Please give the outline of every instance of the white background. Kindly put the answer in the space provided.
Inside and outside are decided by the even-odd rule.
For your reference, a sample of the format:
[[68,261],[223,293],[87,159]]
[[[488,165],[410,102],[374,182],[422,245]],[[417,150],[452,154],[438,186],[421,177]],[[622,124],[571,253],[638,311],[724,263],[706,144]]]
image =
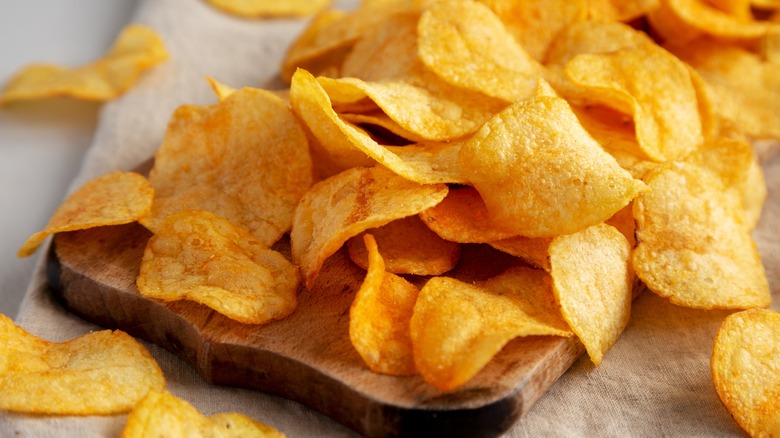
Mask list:
[[[67,99],[50,100],[12,104],[0,108],[0,313],[15,317],[36,261],[41,256],[40,251],[30,258],[20,259],[16,257],[16,251],[28,236],[44,227],[53,211],[60,204],[77,172],[84,153],[90,145],[101,105]],[[13,74],[25,65],[36,62],[54,63],[66,66],[76,66],[93,61],[108,50],[122,27],[130,21],[137,2],[132,0],[0,0],[0,83],[3,87]]]

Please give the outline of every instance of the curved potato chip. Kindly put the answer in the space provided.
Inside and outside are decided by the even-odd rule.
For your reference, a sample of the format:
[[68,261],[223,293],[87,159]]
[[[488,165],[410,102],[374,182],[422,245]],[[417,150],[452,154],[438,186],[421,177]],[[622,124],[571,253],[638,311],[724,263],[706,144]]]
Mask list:
[[522,259],[531,265],[545,270],[549,272],[550,268],[549,259],[549,246],[553,239],[549,237],[541,238],[534,238],[522,236],[515,236],[505,239],[496,241],[488,242],[491,247],[511,255]]
[[752,309],[734,313],[724,319],[715,338],[711,359],[712,380],[720,400],[739,425],[752,437],[765,437],[780,436],[780,314],[771,309]]
[[[710,35],[721,39],[744,40],[754,40],[764,36],[771,28],[779,26],[771,22],[753,20],[751,16],[737,16],[721,10],[711,4],[710,0],[663,0],[660,7],[649,14],[650,21],[655,31],[664,39],[679,45],[703,35]],[[744,15],[744,11],[738,14]]]
[[445,184],[426,185],[415,183],[402,178],[382,167],[376,166],[369,168],[352,168],[317,183],[304,195],[296,210],[291,235],[291,245],[293,261],[300,266],[307,287],[311,289],[322,265],[327,258],[334,253],[350,238],[370,228],[376,228],[397,219],[414,215],[438,203],[446,196],[448,190]]
[[635,47],[641,45],[656,44],[645,33],[637,31],[627,24],[604,21],[582,21],[573,24],[563,29],[551,44],[544,63],[548,65],[554,64],[564,66],[576,55],[587,53],[608,53],[627,48]]
[[271,245],[290,229],[295,206],[303,194],[312,183],[312,164],[306,134],[294,114],[280,98],[268,91],[250,88],[243,88],[232,93],[219,103],[208,106],[180,106],[173,115],[162,144],[155,155],[155,162],[149,177],[157,195],[150,214],[141,223],[154,232],[168,214],[185,210],[208,210],[248,230],[267,247]]
[[0,314],[0,409],[31,414],[82,415],[102,415],[129,412],[150,390],[162,390],[165,386],[165,378],[157,363],[144,346],[124,332],[107,330],[90,333],[66,342],[50,342],[39,338],[16,326],[10,318]]
[[168,54],[162,41],[152,28],[132,23],[123,29],[112,47],[101,59],[77,68],[68,68],[43,64],[30,66],[19,71],[7,84],[0,97],[0,105],[15,101],[39,99],[61,96],[68,96],[81,99],[103,101],[112,99],[122,94],[130,88],[144,71],[168,59]]
[[442,391],[449,391],[462,385],[479,372],[507,342],[516,337],[540,335],[570,336],[571,332],[561,317],[560,312],[552,294],[549,276],[545,272],[531,268],[516,267],[483,282],[467,283],[447,277],[433,277],[423,286],[415,305],[410,325],[415,364],[424,380]]
[[253,18],[258,17],[281,16],[304,16],[313,14],[323,9],[330,4],[331,0],[288,0],[281,2],[274,0],[205,0],[211,5],[220,10],[242,17],[248,17]]
[[300,280],[297,268],[279,253],[266,247],[245,230],[207,211],[183,211],[168,215],[150,239],[145,249],[136,283],[140,295],[165,301],[188,300],[203,304],[232,319],[247,324],[260,324],[287,316],[297,307],[297,291]]
[[714,175],[692,164],[682,162],[670,163],[650,173],[646,179],[648,190],[638,196],[634,203],[634,215],[637,225],[637,244],[632,259],[634,269],[650,290],[678,305],[705,309],[766,307],[771,301],[767,279],[756,247],[739,213],[733,206]]
[[450,84],[504,100],[510,103],[533,95],[538,82],[540,67],[505,28],[502,22],[488,7],[469,0],[451,0],[436,2],[422,12],[417,27],[417,53],[424,64],[442,79]]
[[605,354],[618,339],[629,321],[632,297],[633,275],[630,265],[631,246],[625,237],[615,228],[605,224],[600,224],[570,235],[558,236],[549,245],[550,269],[555,296],[560,306],[563,317],[585,346],[592,362],[596,365],[600,364]]
[[18,251],[18,257],[26,257],[32,255],[48,236],[52,234],[101,226],[125,224],[140,220],[150,212],[154,198],[154,191],[148,180],[141,175],[133,172],[114,171],[90,180],[66,198],[53,214],[44,230],[35,233],[28,238]]
[[588,15],[590,20],[599,20],[628,22],[643,16],[656,9],[660,6],[661,0],[588,0]]
[[516,103],[486,123],[479,132],[462,146],[459,157],[465,172],[482,197],[493,221],[501,224],[501,229],[529,237],[547,237],[575,232],[604,221],[630,202],[645,187],[642,182],[633,178],[587,134],[566,102],[562,99],[551,97],[536,97]]
[[123,438],[141,438],[157,436],[182,437],[222,437],[226,438],[235,437],[284,438],[284,434],[269,426],[238,413],[220,413],[206,417],[188,402],[173,395],[167,391],[152,391],[142,400],[138,404],[129,415],[121,436]]
[[401,277],[386,271],[383,258],[379,251],[375,240],[369,233],[362,238],[368,254],[368,267],[365,279],[357,293],[350,308],[349,335],[352,344],[371,370],[378,373],[393,375],[409,375],[416,374],[412,349],[409,324],[414,306],[419,294],[418,288]]

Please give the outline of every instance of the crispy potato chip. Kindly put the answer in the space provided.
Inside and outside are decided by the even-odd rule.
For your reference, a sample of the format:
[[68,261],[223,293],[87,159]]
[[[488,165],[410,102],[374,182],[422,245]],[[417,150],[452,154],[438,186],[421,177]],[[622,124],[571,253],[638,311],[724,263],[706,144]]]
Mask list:
[[211,5],[220,10],[237,16],[253,18],[258,17],[281,16],[304,16],[313,14],[323,9],[330,4],[331,0],[288,0],[281,2],[274,0],[205,0]]
[[352,168],[315,184],[303,197],[296,210],[291,235],[292,260],[300,267],[307,287],[311,289],[322,265],[327,258],[334,253],[350,238],[368,229],[379,227],[397,219],[414,215],[439,203],[447,194],[447,186],[443,184],[423,185],[406,180],[382,167]]
[[600,224],[574,234],[555,237],[549,246],[550,270],[555,296],[560,306],[563,317],[585,346],[592,362],[596,365],[600,364],[605,354],[618,339],[629,321],[632,297],[633,277],[630,265],[631,246],[623,234],[613,227],[605,224]]
[[418,288],[401,277],[386,271],[383,258],[372,235],[367,234],[362,238],[368,253],[368,268],[366,276],[352,303],[350,310],[349,335],[352,344],[371,370],[378,373],[393,375],[409,375],[416,374],[409,325],[415,303],[419,294]]
[[488,242],[490,246],[506,253],[522,259],[533,266],[543,269],[549,272],[550,268],[549,261],[549,246],[553,239],[552,237],[533,238],[522,236],[515,236],[503,240]]
[[724,319],[715,338],[711,359],[712,380],[720,400],[739,425],[752,437],[765,437],[780,436],[780,314],[770,309],[752,309],[734,313]]
[[[452,269],[457,263],[460,253],[460,245],[454,242],[444,240],[431,230],[416,216],[409,216],[368,231],[381,250],[385,270],[390,273],[397,274],[430,275],[440,275]],[[350,239],[347,243],[348,252],[351,260],[364,269],[368,269],[370,265],[370,256],[362,235]]]
[[165,301],[188,300],[203,304],[232,319],[247,324],[261,324],[290,315],[297,305],[297,291],[300,279],[297,267],[293,265],[281,254],[266,247],[247,231],[207,211],[183,211],[168,215],[150,239],[145,249],[136,283],[140,293],[145,296]]
[[150,212],[154,198],[154,191],[148,180],[139,174],[131,172],[114,171],[90,180],[66,198],[53,214],[44,230],[37,232],[30,236],[18,251],[18,257],[26,257],[32,255],[48,236],[52,234],[101,226],[125,224],[140,220]]
[[107,330],[89,333],[73,340],[59,343],[43,340],[16,326],[10,318],[0,314],[0,409],[31,414],[80,415],[102,415],[128,412],[151,390],[162,390],[165,386],[165,379],[157,363],[144,346],[124,332]]
[[214,93],[217,97],[219,101],[222,101],[236,91],[236,89],[224,84],[209,76],[206,78]]
[[510,238],[517,234],[513,231],[502,230],[500,222],[493,221],[478,191],[471,187],[465,186],[451,189],[443,201],[435,206],[420,213],[420,217],[425,225],[445,240],[461,243],[477,243],[490,242]]
[[297,202],[312,183],[312,165],[306,135],[293,113],[280,98],[268,91],[250,88],[243,88],[232,93],[221,102],[210,106],[181,106],[175,111],[162,144],[155,155],[155,162],[149,178],[155,189],[156,197],[150,214],[142,220],[142,224],[154,232],[168,214],[185,210],[207,210],[227,219],[249,231],[266,246],[270,246],[289,230]]
[[125,27],[117,38],[112,48],[101,59],[77,68],[69,68],[46,64],[32,65],[21,70],[8,82],[0,97],[0,104],[6,104],[14,101],[39,99],[62,96],[67,96],[87,100],[106,101],[121,95],[133,85],[144,71],[166,60],[169,56],[162,41],[152,28],[134,24]]
[[541,335],[570,336],[571,332],[561,317],[560,312],[552,294],[549,276],[544,271],[523,267],[516,267],[483,282],[467,283],[446,277],[434,277],[423,286],[414,309],[410,325],[415,364],[424,380],[442,391],[447,391],[457,388],[477,374],[504,345],[515,337]]
[[586,2],[582,0],[526,0],[522,1],[510,0],[479,0],[490,8],[501,20],[509,31],[529,55],[534,59],[541,62],[545,59],[545,55],[551,43],[563,29],[586,18]]
[[[753,20],[751,16],[742,17],[725,12],[712,5],[710,0],[662,0],[660,7],[649,13],[649,18],[655,32],[659,34],[664,40],[682,44],[703,35],[711,35],[721,39],[744,40],[755,40],[766,34],[772,27],[778,25],[769,22]],[[746,12],[740,12],[742,16]]]
[[220,413],[206,417],[188,402],[173,395],[167,391],[152,391],[133,409],[129,416],[121,435],[122,438],[140,438],[161,436],[174,437],[218,437],[222,438],[237,437],[282,438],[285,436],[272,427],[238,413]]
[[641,45],[651,45],[655,43],[645,33],[637,31],[627,24],[604,21],[581,21],[573,24],[563,29],[552,43],[545,59],[545,64],[565,66],[574,56],[586,53],[596,54],[601,53],[608,53],[623,49],[635,47]]
[[450,84],[511,102],[533,95],[538,82],[540,67],[505,28],[500,19],[487,7],[470,0],[450,0],[435,2],[423,11],[417,26],[417,53],[424,64],[441,78]]
[[381,110],[378,109],[373,111],[369,110],[361,113],[351,113],[339,112],[339,116],[346,122],[362,127],[367,125],[379,127],[400,138],[407,144],[415,142],[423,142],[423,138],[402,128],[398,123],[391,119]]
[[638,196],[634,203],[634,215],[637,225],[637,244],[632,259],[634,269],[650,290],[678,305],[705,309],[766,307],[771,301],[767,279],[757,250],[740,213],[733,207],[715,175],[695,165],[676,161],[656,169],[646,179],[648,190]]
[[645,187],[642,182],[633,178],[587,134],[566,102],[562,99],[551,97],[534,97],[513,105],[486,123],[479,132],[462,146],[459,157],[465,172],[482,197],[493,221],[501,224],[501,228],[528,237],[547,237],[575,232],[604,221],[630,202]]
[[643,16],[660,7],[661,0],[588,0],[588,15],[590,20],[599,20],[628,22]]

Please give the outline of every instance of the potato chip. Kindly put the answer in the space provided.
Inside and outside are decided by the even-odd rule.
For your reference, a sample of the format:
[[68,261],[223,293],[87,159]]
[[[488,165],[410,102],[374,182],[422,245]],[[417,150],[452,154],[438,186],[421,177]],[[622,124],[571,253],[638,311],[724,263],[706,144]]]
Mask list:
[[43,340],[16,326],[10,318],[0,314],[0,405],[0,409],[31,414],[82,415],[103,415],[127,412],[151,390],[162,390],[165,386],[165,379],[157,363],[143,345],[124,332],[107,330],[89,333],[76,339],[60,343]]
[[470,0],[450,0],[435,2],[421,13],[417,29],[417,53],[424,64],[446,82],[452,85],[511,102],[533,95],[538,82],[540,67],[505,28],[500,19],[487,7]]
[[53,214],[44,230],[37,232],[30,236],[18,251],[18,257],[26,257],[32,255],[48,236],[52,234],[101,226],[125,224],[137,221],[150,212],[154,197],[154,191],[148,180],[139,174],[133,172],[113,171],[89,181],[66,198]]
[[183,211],[168,215],[147,243],[136,282],[138,291],[144,296],[165,301],[189,300],[203,304],[232,319],[247,324],[261,324],[290,315],[297,305],[297,291],[300,281],[298,270],[281,254],[266,247],[247,231],[207,211]]
[[217,104],[202,107],[189,105],[179,107],[173,115],[162,144],[155,155],[155,162],[149,178],[155,189],[156,197],[150,215],[142,219],[142,224],[154,232],[168,214],[186,210],[207,210],[227,219],[249,231],[266,246],[270,246],[290,229],[295,205],[312,182],[312,166],[306,134],[294,115],[281,99],[268,91],[250,88],[244,88],[234,92]]
[[696,95],[689,72],[684,64],[664,50],[649,44],[640,44],[635,47],[602,54],[581,54],[574,57],[566,64],[565,72],[568,79],[578,91],[578,97],[588,101],[602,104],[633,116],[637,140],[642,151],[651,159],[661,161],[679,158],[689,153],[699,146],[703,140],[702,127]]
[[712,380],[720,400],[739,425],[752,437],[765,437],[780,436],[780,314],[770,309],[752,309],[734,313],[724,319],[715,338],[711,359]]
[[565,66],[574,56],[586,53],[596,54],[601,53],[608,53],[623,49],[644,45],[651,45],[655,43],[644,33],[637,31],[627,24],[604,21],[584,21],[575,23],[563,29],[552,43],[546,57],[545,64]]
[[705,309],[766,307],[771,301],[767,279],[758,253],[739,212],[733,207],[716,176],[692,164],[676,162],[655,169],[646,179],[648,190],[638,196],[634,203],[634,215],[637,225],[637,244],[632,259],[636,273],[652,291],[678,305]]
[[313,14],[325,8],[332,0],[288,0],[284,2],[280,2],[275,0],[205,0],[211,5],[218,9],[237,16],[250,18],[261,17],[288,16],[304,16]]
[[386,271],[383,258],[372,235],[366,234],[363,239],[368,255],[368,269],[364,280],[350,308],[349,336],[352,344],[372,371],[379,373],[393,375],[409,375],[416,374],[409,325],[415,303],[419,294],[417,287],[401,277]]
[[478,373],[505,344],[515,337],[539,335],[571,336],[571,332],[560,316],[560,312],[552,294],[550,278],[544,271],[523,267],[517,267],[483,282],[468,283],[446,277],[432,277],[421,289],[410,323],[415,364],[424,380],[442,391],[449,391],[462,385]]
[[104,101],[112,99],[126,92],[138,79],[143,72],[168,59],[168,54],[163,42],[153,29],[141,25],[134,24],[125,26],[112,47],[101,59],[77,68],[69,68],[46,64],[32,65],[21,70],[8,82],[0,97],[0,104],[6,104],[15,101],[41,99],[53,97],[66,96],[87,100]]
[[[663,0],[660,7],[648,14],[654,30],[665,40],[681,44],[703,35],[711,35],[722,39],[743,40],[754,40],[759,38],[775,25],[768,22],[753,20],[751,16],[739,16],[728,13],[714,7],[709,0]],[[739,15],[745,15],[743,10]]]
[[630,264],[631,246],[625,237],[615,228],[605,224],[600,224],[574,234],[555,237],[549,246],[550,268],[554,292],[561,309],[563,317],[585,346],[592,362],[596,365],[600,364],[605,354],[618,339],[629,321],[632,297],[633,279]]
[[304,195],[296,210],[291,234],[292,256],[294,262],[300,267],[306,286],[311,289],[322,265],[327,258],[334,253],[350,238],[368,229],[379,227],[397,219],[414,215],[439,203],[447,194],[447,186],[443,184],[423,185],[406,180],[382,167],[352,168],[317,183]]
[[[390,273],[397,274],[430,275],[440,275],[452,269],[458,261],[460,252],[460,245],[443,239],[431,230],[416,216],[410,216],[367,231],[372,237],[381,250],[385,270]],[[368,269],[370,264],[370,256],[362,235],[350,239],[347,243],[348,252],[351,260],[364,269]]]
[[222,438],[237,437],[279,438],[286,436],[272,427],[252,419],[240,413],[220,413],[206,417],[188,402],[175,396],[167,391],[152,391],[133,409],[129,416],[121,435],[122,438],[140,438],[161,436],[176,437],[218,437]]
[[630,202],[645,187],[642,182],[633,178],[587,134],[566,102],[562,99],[551,97],[534,97],[513,105],[486,123],[479,132],[462,146],[459,157],[464,171],[480,194],[493,221],[501,224],[501,228],[528,237],[548,237],[575,232],[604,221]]
[[586,18],[586,2],[582,0],[526,0],[522,1],[508,0],[479,0],[496,14],[525,51],[535,60],[542,62],[550,44],[563,29]]
[[511,255],[520,258],[531,265],[545,270],[549,272],[550,268],[549,261],[549,246],[553,239],[550,237],[534,238],[522,236],[515,236],[503,240],[488,242],[490,246]]
[[628,22],[641,17],[654,10],[660,7],[661,0],[588,0],[588,15],[590,20],[598,20]]
[[221,83],[215,79],[210,76],[206,78],[214,93],[217,97],[219,101],[223,101],[231,94],[236,91],[236,89],[225,84]]

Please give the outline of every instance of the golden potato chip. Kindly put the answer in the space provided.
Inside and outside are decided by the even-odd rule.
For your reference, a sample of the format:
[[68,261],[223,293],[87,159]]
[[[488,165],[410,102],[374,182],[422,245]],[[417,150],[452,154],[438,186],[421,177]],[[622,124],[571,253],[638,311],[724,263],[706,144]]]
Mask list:
[[366,125],[379,127],[402,139],[407,143],[420,142],[425,140],[421,137],[408,131],[403,128],[396,122],[390,118],[378,108],[377,110],[370,110],[360,113],[349,113],[337,111],[342,119],[347,122],[361,127]]
[[548,66],[554,64],[564,66],[576,55],[587,53],[608,53],[623,49],[655,43],[645,33],[637,31],[627,24],[605,21],[582,21],[573,24],[563,29],[551,44],[545,62]]
[[152,391],[134,408],[128,417],[121,438],[139,438],[163,436],[172,437],[247,437],[270,438],[283,438],[284,435],[272,427],[238,413],[220,413],[206,417],[188,402],[175,396],[167,391]]
[[600,224],[570,235],[557,236],[549,245],[550,269],[555,296],[560,306],[563,317],[585,346],[592,362],[596,365],[600,364],[604,355],[618,339],[629,321],[632,297],[633,279],[630,264],[631,246],[623,234],[613,227],[605,224]]
[[268,91],[250,88],[244,88],[234,92],[217,104],[202,107],[189,105],[179,107],[173,115],[162,144],[155,155],[155,162],[149,178],[155,189],[155,201],[150,214],[141,221],[149,230],[156,231],[167,215],[183,210],[207,210],[227,219],[249,231],[266,246],[270,246],[290,229],[295,205],[312,182],[312,166],[306,134],[293,113],[281,99]]
[[297,291],[300,281],[298,269],[281,254],[266,247],[247,231],[208,211],[183,211],[168,215],[146,245],[136,283],[138,290],[144,296],[165,301],[188,300],[203,304],[232,319],[247,324],[261,324],[290,315],[297,305]]
[[733,313],[724,319],[715,338],[711,359],[711,370],[713,383],[720,400],[739,425],[752,437],[767,437],[780,436],[780,314],[770,309],[752,309]]
[[632,259],[634,269],[650,290],[678,305],[705,309],[766,307],[771,300],[767,279],[756,247],[740,214],[730,202],[716,176],[696,165],[675,161],[651,172],[646,179],[648,190],[639,195],[634,202],[634,215],[637,226],[637,244]]
[[409,375],[416,374],[409,325],[415,303],[419,294],[418,288],[403,278],[386,271],[383,258],[372,235],[367,234],[362,238],[368,253],[368,267],[366,276],[350,308],[349,334],[351,343],[371,370],[378,373],[393,375]]
[[511,102],[533,95],[537,85],[540,67],[505,28],[502,22],[488,7],[469,0],[436,1],[423,11],[417,26],[417,53],[424,64],[437,75],[450,84]]
[[419,215],[425,225],[445,240],[461,243],[476,243],[491,242],[516,236],[515,232],[501,229],[502,224],[492,219],[478,191],[472,187],[464,186],[451,189],[443,201],[433,207],[423,211]]
[[490,246],[506,253],[522,259],[531,265],[548,271],[550,270],[549,259],[549,245],[554,239],[550,237],[536,238],[521,236],[515,236],[505,239],[496,241],[488,242]]
[[205,0],[211,5],[220,10],[242,17],[248,17],[252,18],[257,17],[282,16],[304,16],[316,13],[326,7],[332,0],[289,0],[282,2],[275,0]]
[[151,211],[154,195],[154,191],[148,180],[136,172],[112,171],[89,181],[66,198],[53,214],[44,230],[37,232],[30,236],[18,251],[18,257],[26,257],[32,255],[48,236],[52,234],[101,226],[125,224],[140,220]]
[[125,27],[117,38],[112,48],[101,59],[77,68],[69,68],[46,64],[32,65],[21,70],[8,82],[0,97],[0,105],[15,101],[39,99],[52,97],[65,96],[88,100],[104,101],[112,99],[122,94],[130,88],[144,71],[166,60],[168,55],[162,40],[153,29],[141,25],[133,24]]
[[551,43],[563,29],[586,18],[586,2],[582,0],[526,0],[522,1],[510,0],[478,0],[489,7],[501,20],[509,31],[529,55],[534,59],[541,62],[545,59],[545,55]]
[[528,237],[547,237],[575,232],[604,221],[630,202],[645,187],[642,182],[633,178],[587,134],[566,102],[556,97],[536,97],[516,103],[489,121],[462,146],[459,157],[464,171],[480,194],[493,221],[501,224],[501,228]]
[[300,267],[307,287],[311,289],[322,265],[327,258],[334,253],[350,238],[370,228],[379,227],[397,219],[414,215],[439,203],[447,194],[447,186],[443,184],[423,185],[406,180],[382,167],[352,168],[315,184],[303,197],[296,210],[291,235],[292,260]]
[[457,388],[477,374],[504,345],[515,337],[541,335],[570,336],[571,332],[561,316],[551,290],[550,278],[546,272],[527,267],[516,267],[483,282],[468,283],[446,277],[432,277],[422,288],[414,308],[410,325],[415,364],[424,380],[442,391],[447,391]]
[[684,64],[664,50],[649,44],[641,44],[634,47],[604,54],[581,54],[574,57],[566,64],[565,73],[572,85],[579,90],[578,97],[608,106],[622,112],[633,115],[637,141],[642,151],[651,159],[661,161],[679,158],[689,153],[703,142],[702,127],[696,93],[688,70]]
[[165,386],[165,379],[157,363],[144,346],[124,332],[107,330],[89,333],[76,339],[60,343],[43,340],[16,326],[10,318],[0,314],[0,409],[31,414],[82,415],[102,415],[128,412],[151,390],[162,390]]
[[[385,271],[395,274],[436,275],[442,274],[452,269],[458,261],[460,252],[460,245],[454,242],[444,240],[431,230],[416,216],[409,216],[368,231],[381,250]],[[347,243],[350,259],[365,270],[370,266],[370,256],[362,235],[351,238]]]
[[628,22],[641,17],[654,10],[660,7],[661,0],[588,0],[588,15],[590,20],[598,20]]
[[224,84],[209,76],[206,78],[214,93],[217,97],[219,101],[222,101],[234,92],[236,91],[236,89]]
[[719,116],[729,121],[753,138],[767,138],[780,139],[780,99],[775,98],[780,91],[780,64],[763,61],[760,56],[734,45],[726,45],[713,40],[701,39],[686,44],[670,46],[669,49],[682,60],[692,66],[701,76],[711,89],[714,109]]
[[[711,35],[722,39],[745,40],[756,40],[765,34],[768,30],[777,25],[768,22],[755,20],[750,16],[738,16],[721,10],[711,4],[711,0],[662,0],[660,7],[649,13],[649,18],[655,32],[665,40],[681,44],[703,35]],[[749,11],[737,12],[744,15]]]

